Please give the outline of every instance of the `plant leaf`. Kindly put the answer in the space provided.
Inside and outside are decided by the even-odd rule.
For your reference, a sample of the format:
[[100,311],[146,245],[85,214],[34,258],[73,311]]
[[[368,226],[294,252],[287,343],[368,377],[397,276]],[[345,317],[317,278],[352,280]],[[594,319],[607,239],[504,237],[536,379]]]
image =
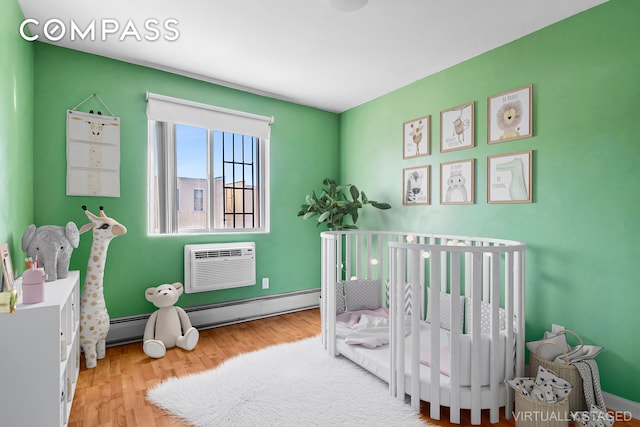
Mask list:
[[331,212],[332,211],[325,211],[320,215],[318,219],[318,223],[322,223],[322,222],[326,221],[326,219],[330,216]]
[[303,219],[307,220],[308,219],[312,217],[317,215],[317,212],[313,211],[311,211],[304,214]]
[[371,201],[370,204],[376,208],[385,210],[386,209],[390,209],[391,207],[392,206],[388,203],[381,202],[381,203],[373,201]]
[[350,190],[350,191],[353,201],[357,201],[360,195],[360,193],[355,185],[351,185]]

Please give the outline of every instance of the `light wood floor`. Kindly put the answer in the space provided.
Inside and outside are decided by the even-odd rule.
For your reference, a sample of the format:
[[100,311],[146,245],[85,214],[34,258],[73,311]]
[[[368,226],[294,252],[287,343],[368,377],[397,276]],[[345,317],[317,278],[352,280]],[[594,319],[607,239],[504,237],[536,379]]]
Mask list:
[[[189,352],[178,348],[170,349],[165,357],[153,360],[143,353],[141,343],[137,343],[107,348],[106,357],[93,369],[86,369],[83,359],[68,427],[125,426],[129,427],[174,426],[186,426],[145,400],[145,391],[164,379],[173,376],[180,376],[214,368],[225,360],[241,353],[257,350],[275,344],[300,340],[320,333],[320,316],[318,308],[254,321],[201,331],[199,343],[193,351]],[[423,402],[421,408],[422,417],[428,422],[440,426],[453,426],[445,421],[437,421],[428,419],[429,405]],[[462,411],[462,425],[470,425],[470,411]],[[502,418],[497,426],[515,426],[515,421]],[[634,420],[624,425],[628,427],[640,427],[640,421]],[[483,413],[482,425],[489,424],[488,413]],[[448,419],[447,408],[442,408],[442,419]]]

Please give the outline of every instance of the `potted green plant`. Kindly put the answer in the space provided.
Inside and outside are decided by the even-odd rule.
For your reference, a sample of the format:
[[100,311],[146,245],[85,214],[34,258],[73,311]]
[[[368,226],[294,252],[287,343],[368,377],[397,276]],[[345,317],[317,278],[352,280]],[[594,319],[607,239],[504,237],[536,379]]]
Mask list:
[[[302,205],[300,210],[297,215],[302,217],[306,220],[317,216],[317,226],[325,222],[329,230],[336,230],[357,229],[356,223],[359,217],[358,210],[368,204],[379,209],[390,209],[391,205],[387,203],[374,201],[368,199],[364,191],[359,191],[355,185],[338,185],[334,179],[325,178],[323,181],[323,187],[319,195],[314,191],[309,195],[306,196],[306,203]],[[352,224],[344,224],[344,219],[351,217]],[[348,190],[349,194],[344,193]]]

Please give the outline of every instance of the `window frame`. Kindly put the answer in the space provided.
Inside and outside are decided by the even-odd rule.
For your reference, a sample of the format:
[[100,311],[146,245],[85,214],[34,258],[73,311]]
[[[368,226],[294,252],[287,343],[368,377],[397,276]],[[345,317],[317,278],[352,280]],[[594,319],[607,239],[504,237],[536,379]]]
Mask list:
[[[148,177],[147,187],[148,191],[147,203],[148,219],[148,235],[153,236],[195,235],[212,234],[218,235],[227,234],[262,234],[270,232],[270,166],[269,162],[270,144],[270,133],[262,137],[232,130],[227,130],[208,126],[204,127],[207,131],[207,179],[209,188],[204,190],[207,194],[208,206],[202,206],[209,211],[208,229],[179,229],[177,222],[178,209],[175,213],[175,223],[168,227],[169,231],[161,232],[161,227],[156,227],[156,217],[162,208],[159,198],[156,193],[155,185],[156,167],[160,167],[160,161],[156,166],[156,126],[158,122],[170,123],[163,120],[159,120],[149,117],[149,105],[147,106],[148,159],[147,173]],[[255,206],[257,219],[259,223],[257,227],[247,228],[216,228],[214,219],[215,201],[214,195],[213,156],[213,134],[216,131],[245,135],[257,137],[257,157],[255,167],[257,173],[255,177],[258,188],[258,202]],[[262,120],[268,121],[269,126],[273,121],[273,117],[258,116],[248,113],[235,111],[213,106],[152,94],[147,94],[147,100],[152,95],[187,105],[203,106],[216,112],[236,114],[240,117],[246,116],[250,118],[257,117]],[[175,160],[175,124],[183,124],[188,126],[203,127],[196,124],[182,123],[173,123],[173,141],[169,145],[174,151],[173,155]],[[178,190],[177,172],[173,171],[175,178],[173,188]]]

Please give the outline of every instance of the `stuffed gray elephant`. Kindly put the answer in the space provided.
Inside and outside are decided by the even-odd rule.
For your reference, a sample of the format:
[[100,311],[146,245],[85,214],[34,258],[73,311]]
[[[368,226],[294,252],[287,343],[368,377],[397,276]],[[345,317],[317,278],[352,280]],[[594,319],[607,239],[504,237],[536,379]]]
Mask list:
[[44,267],[47,276],[46,281],[53,281],[67,277],[70,259],[73,249],[78,247],[80,238],[78,229],[74,222],[67,222],[66,227],[47,225],[36,228],[34,224],[28,226],[22,238],[22,250],[35,260],[37,256],[39,267]]

